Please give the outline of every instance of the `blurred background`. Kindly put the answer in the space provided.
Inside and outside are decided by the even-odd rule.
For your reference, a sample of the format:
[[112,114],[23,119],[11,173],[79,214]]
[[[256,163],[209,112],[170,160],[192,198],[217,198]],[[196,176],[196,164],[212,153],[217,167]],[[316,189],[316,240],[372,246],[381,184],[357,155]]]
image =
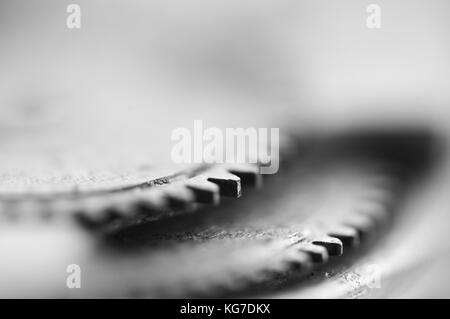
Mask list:
[[[450,23],[446,17],[450,4],[446,1],[378,1],[381,11],[381,29],[370,29],[366,27],[368,1],[346,1],[342,2],[273,0],[189,1],[76,1],[81,8],[81,29],[69,29],[66,25],[68,1],[47,0],[36,2],[18,0],[2,0],[0,6],[1,51],[0,56],[0,128],[3,148],[12,143],[17,150],[24,134],[31,143],[24,144],[23,149],[56,149],[60,143],[53,130],[64,131],[64,144],[85,149],[86,141],[106,149],[112,144],[130,148],[139,153],[143,135],[150,145],[170,145],[170,131],[177,126],[191,127],[193,119],[202,119],[211,126],[227,127],[261,125],[281,126],[290,121],[298,130],[321,129],[373,125],[401,124],[410,125],[429,123],[445,128],[448,115],[450,50],[448,32]],[[153,157],[167,156],[166,152],[149,151]]]

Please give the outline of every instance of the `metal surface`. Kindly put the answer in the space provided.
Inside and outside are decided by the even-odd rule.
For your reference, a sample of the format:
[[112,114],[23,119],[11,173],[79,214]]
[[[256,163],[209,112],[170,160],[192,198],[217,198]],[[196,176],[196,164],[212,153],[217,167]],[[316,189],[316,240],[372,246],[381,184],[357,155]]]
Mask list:
[[[44,199],[24,200],[16,196],[13,211],[7,209],[12,203],[4,200],[1,242],[5,243],[17,241],[15,254],[4,254],[1,282],[6,295],[37,293],[32,289],[44,277],[47,283],[40,285],[39,294],[45,296],[96,297],[112,297],[125,296],[158,297],[215,296],[250,294],[255,290],[270,291],[285,284],[293,277],[303,278],[315,269],[352,251],[375,236],[390,219],[408,186],[404,167],[398,168],[398,159],[383,155],[384,159],[360,149],[357,142],[345,138],[339,142],[325,138],[321,142],[315,139],[312,150],[303,143],[291,144],[280,173],[269,178],[261,190],[250,190],[259,184],[258,173],[254,166],[197,168],[172,179],[166,178],[164,183],[149,183],[97,193],[79,192],[62,199],[60,194]],[[62,287],[55,269],[62,268],[70,261],[78,263],[83,270],[84,285],[82,291],[70,291]],[[16,259],[19,255],[20,264],[34,263],[33,258],[46,255],[51,258],[40,263],[24,279],[10,266],[18,263]],[[371,140],[369,150],[376,150],[377,146]],[[61,245],[70,247],[63,255]],[[36,217],[37,206],[43,214]],[[244,182],[241,199],[241,178]]]

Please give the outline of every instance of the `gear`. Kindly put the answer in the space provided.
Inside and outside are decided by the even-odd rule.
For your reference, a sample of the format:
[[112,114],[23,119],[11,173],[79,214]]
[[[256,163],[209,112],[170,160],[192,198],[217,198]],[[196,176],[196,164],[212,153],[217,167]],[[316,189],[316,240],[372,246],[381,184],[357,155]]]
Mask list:
[[[68,228],[74,230],[73,220],[81,221],[81,237],[73,242],[75,247],[88,238],[89,242],[71,262],[77,262],[83,270],[84,285],[81,293],[83,297],[127,296],[170,297],[234,295],[283,281],[287,275],[302,276],[368,241],[388,222],[408,185],[403,168],[395,161],[384,160],[347,147],[340,148],[334,143],[332,153],[327,141],[305,151],[305,143],[292,144],[283,149],[281,173],[269,177],[266,187],[250,192],[237,201],[228,200],[224,197],[238,198],[247,185],[257,189],[262,183],[257,165],[225,166],[216,165],[196,167],[171,176],[113,190],[62,195],[51,198],[37,197],[25,200],[17,198],[2,199],[3,215],[14,222],[3,223],[2,227],[19,228],[24,224],[16,221],[29,219],[48,226],[50,230],[60,229],[60,225],[51,221],[63,220]],[[42,250],[41,243],[33,239],[24,245],[21,254],[25,255]],[[54,289],[45,293],[63,296],[69,291]],[[63,242],[66,235],[61,234],[53,242]],[[50,223],[42,223],[42,216]]]

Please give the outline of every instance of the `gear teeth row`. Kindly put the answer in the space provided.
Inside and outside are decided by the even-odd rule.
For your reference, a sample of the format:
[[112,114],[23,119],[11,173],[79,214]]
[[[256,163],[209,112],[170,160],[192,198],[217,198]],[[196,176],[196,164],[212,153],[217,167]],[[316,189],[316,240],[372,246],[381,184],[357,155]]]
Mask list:
[[239,177],[241,181],[241,185],[244,189],[246,187],[250,188],[261,189],[263,182],[263,177],[260,173],[260,169],[258,165],[254,164],[236,164],[234,165],[227,165],[226,168],[230,173]]
[[341,240],[340,239],[328,236],[323,236],[325,237],[318,238],[312,241],[312,244],[322,246],[325,248],[330,256],[341,256],[343,253],[343,244]]
[[[215,263],[220,267],[213,272],[208,266],[197,263],[201,258],[202,245],[197,246],[200,252],[197,259],[183,252],[184,257],[175,257],[180,253],[167,252],[175,262],[188,263],[184,268],[199,269],[200,274],[193,279],[192,274],[180,267],[172,274],[176,278],[167,282],[162,279],[155,282],[144,275],[152,266],[151,258],[141,263],[136,281],[127,284],[130,290],[144,291],[152,296],[161,296],[163,289],[167,296],[210,296],[211,292],[227,294],[251,290],[274,280],[281,280],[290,274],[306,274],[333,258],[340,256],[348,250],[357,246],[373,233],[390,218],[390,196],[370,197],[363,196],[350,208],[338,211],[335,218],[323,220],[320,216],[307,225],[300,224],[301,229],[289,236],[262,238],[253,240],[237,242],[241,249],[228,249],[224,255],[214,254],[213,259],[208,259],[208,263]],[[193,205],[197,199],[195,190],[188,187],[186,180],[150,189],[142,189],[110,198],[112,202],[107,202],[100,198],[92,198],[82,210],[97,211],[99,214],[88,214],[101,219],[111,211],[102,205],[107,203],[116,209],[115,215],[128,214],[133,205],[146,203],[148,209],[160,209],[167,206],[169,202],[183,203]],[[195,182],[206,183],[212,190],[214,184],[214,193],[220,196],[226,194],[220,189],[231,186],[224,182],[215,183],[209,179],[220,179],[235,181],[231,185],[236,190],[236,177],[215,170],[196,177]],[[362,195],[378,193],[382,186],[370,186],[369,192],[364,191]],[[183,281],[183,285],[170,285],[178,280]],[[196,250],[195,245],[189,249],[190,254]],[[104,296],[105,292],[100,290],[96,295]]]
[[212,291],[230,292],[245,290],[283,275],[289,272],[304,273],[313,269],[313,261],[309,254],[289,244],[283,239],[274,239],[264,243],[241,243],[248,246],[247,248],[248,254],[243,262],[241,255],[229,256],[232,262],[235,257],[235,262],[240,264],[239,272],[227,270],[214,278],[213,282],[204,283],[203,281],[196,281],[189,287],[185,287],[194,295],[200,294],[200,296],[208,295]]
[[308,254],[313,262],[319,264],[320,264],[324,263],[328,261],[329,257],[328,251],[324,246],[311,243],[301,243],[303,244],[298,245],[297,249]]
[[[297,269],[310,270],[316,265],[325,264],[332,257],[337,257],[343,255],[345,251],[356,247],[368,237],[372,234],[384,223],[390,218],[390,212],[389,207],[391,198],[394,198],[395,188],[385,192],[391,196],[384,196],[369,199],[365,198],[357,204],[355,209],[344,214],[342,221],[333,226],[312,226],[311,230],[302,231],[290,235],[286,241],[289,248],[284,251],[284,256],[280,259],[284,260],[285,270],[268,268],[263,272],[275,274]],[[292,249],[293,249],[301,254],[292,254]]]
[[218,205],[220,198],[220,190],[219,185],[210,181],[204,176],[198,176],[193,178],[186,183],[186,187],[193,191],[195,195],[195,201],[203,204]]
[[202,174],[192,178],[185,183],[185,186],[194,193],[194,201],[198,203],[216,205],[220,203],[220,197],[226,197],[239,198],[242,194],[241,177],[238,175],[243,175],[247,177],[247,182],[254,173],[254,169],[250,167],[247,170],[243,168],[241,170],[241,174],[234,174],[234,171],[221,167],[220,168],[216,167]]
[[189,211],[197,208],[198,204],[218,205],[221,197],[239,198],[242,194],[241,182],[245,187],[259,188],[261,184],[261,178],[258,165],[243,164],[228,166],[224,165],[209,167],[193,177],[175,181],[165,184],[106,193],[96,194],[88,196],[76,196],[64,198],[17,200],[4,200],[0,202],[0,215],[2,219],[10,221],[29,219],[37,220],[64,217],[74,217],[84,225],[93,226],[101,226],[124,220],[130,221],[141,218],[159,218],[170,212]]
[[[121,272],[139,274],[129,287],[131,289],[154,289],[156,296],[162,289],[167,289],[169,295],[178,294],[185,297],[185,292],[190,290],[193,294],[201,293],[207,296],[216,291],[237,291],[287,272],[308,271],[337,257],[356,247],[377,232],[381,226],[391,218],[392,208],[398,198],[396,192],[403,187],[389,174],[371,171],[367,183],[360,188],[368,191],[358,192],[359,200],[354,207],[345,207],[344,212],[339,212],[333,217],[333,212],[314,218],[310,225],[296,225],[303,228],[291,236],[274,237],[254,245],[252,240],[245,240],[237,244],[241,249],[227,250],[225,255],[214,253],[215,262],[222,267],[218,269],[209,267],[210,259],[205,262],[200,258],[202,254],[191,256],[192,251],[203,249],[202,245],[187,246],[193,250],[180,246],[184,257],[176,256],[181,253],[170,250],[164,251],[178,267],[174,274],[170,273],[163,267],[166,276],[176,278],[168,282],[177,284],[175,288],[171,288],[157,276],[148,276],[148,271],[159,267],[150,267],[159,258],[136,259],[132,256],[123,256],[122,267],[120,272],[106,264],[98,269],[109,271],[115,275]],[[97,195],[84,198],[70,198],[37,202],[32,200],[22,201],[0,201],[0,216],[13,220],[24,217],[37,219],[64,216],[76,216],[86,224],[102,226],[115,221],[132,220],[165,214],[178,210],[188,210],[195,209],[202,204],[217,205],[222,197],[240,197],[244,187],[260,187],[262,182],[259,166],[255,165],[230,165],[212,166],[181,179],[165,184]],[[281,148],[295,154],[298,150],[290,140]],[[128,265],[141,262],[138,271]],[[196,280],[191,280],[192,269],[196,269]],[[119,279],[114,286],[123,290]],[[154,287],[152,280],[160,281]],[[111,293],[117,294],[117,290],[109,289]],[[14,212],[27,213],[22,216]],[[105,290],[99,293],[104,296]],[[176,288],[177,292],[169,291]],[[286,155],[280,158],[290,158]]]
[[[88,226],[102,226],[114,221],[129,220],[140,218],[158,217],[170,211],[188,211],[196,209],[198,204],[219,205],[221,197],[228,197],[237,198],[242,195],[241,178],[223,167],[213,167],[192,178],[155,187],[138,189],[118,194],[111,194],[84,199],[76,203],[78,219]],[[254,166],[241,166],[239,172],[253,180],[258,180],[254,176],[258,174]],[[252,183],[247,184],[256,187],[258,186]],[[238,169],[234,168],[233,172]]]
[[183,185],[171,185],[166,187],[165,194],[165,200],[166,198],[165,204],[169,206],[172,209],[179,210],[177,209],[183,210],[187,210],[194,207],[196,198],[196,194],[193,190],[188,188]]
[[347,227],[354,229],[361,240],[363,240],[375,233],[390,219],[392,210],[390,201],[385,202],[379,201],[369,201],[363,203],[353,212],[344,217],[341,224]]
[[241,178],[236,175],[224,170],[220,170],[218,171],[213,171],[208,174],[207,180],[219,186],[220,194],[221,196],[225,196],[229,197],[238,198],[242,195],[241,184]]
[[339,239],[343,245],[344,250],[345,249],[349,248],[353,248],[359,245],[360,241],[360,239],[358,231],[354,228],[346,226],[340,226],[335,228],[328,232],[328,236],[336,238]]

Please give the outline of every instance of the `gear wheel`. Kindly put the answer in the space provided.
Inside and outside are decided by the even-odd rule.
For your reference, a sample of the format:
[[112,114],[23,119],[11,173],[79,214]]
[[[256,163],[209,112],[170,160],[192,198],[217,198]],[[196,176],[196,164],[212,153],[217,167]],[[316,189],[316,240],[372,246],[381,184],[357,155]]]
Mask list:
[[[173,175],[130,186],[92,192],[84,192],[23,200],[19,197],[2,199],[2,215],[8,221],[1,226],[11,229],[21,228],[28,223],[18,221],[32,220],[44,226],[44,234],[63,229],[51,242],[64,242],[74,229],[73,219],[84,227],[79,228],[71,245],[79,248],[79,254],[69,258],[81,266],[85,284],[79,296],[90,297],[144,296],[159,297],[215,296],[253,291],[257,287],[271,285],[292,274],[303,275],[357,247],[372,238],[391,217],[408,185],[402,161],[380,158],[373,142],[361,148],[346,138],[340,141],[325,139],[320,143],[316,140],[310,144],[291,137],[283,148],[281,172],[269,178],[267,186],[255,192],[251,191],[239,201],[226,200],[226,197],[238,198],[247,185],[257,189],[261,184],[258,165],[226,166],[222,165],[198,166]],[[23,255],[41,251],[42,242],[33,238],[23,245]],[[45,294],[76,297],[78,293],[58,288],[48,283]],[[5,264],[12,264],[6,257]],[[372,150],[368,155],[364,148]],[[62,221],[63,227],[54,221]]]

